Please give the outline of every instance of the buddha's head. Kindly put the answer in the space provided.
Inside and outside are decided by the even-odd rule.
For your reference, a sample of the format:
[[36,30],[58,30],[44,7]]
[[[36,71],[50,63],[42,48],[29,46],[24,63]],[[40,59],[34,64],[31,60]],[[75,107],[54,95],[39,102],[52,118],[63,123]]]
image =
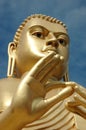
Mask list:
[[[64,62],[62,62],[62,65],[58,66],[58,70],[54,72],[56,72],[54,76],[61,77],[63,77],[67,71],[68,62],[69,52],[69,39],[66,27],[63,23],[55,18],[49,16],[38,14],[28,17],[28,18],[20,25],[14,37],[14,38],[13,42],[9,44],[8,50],[9,56],[9,63],[10,65],[8,67],[8,77],[11,73],[11,68],[12,70],[12,74],[15,69],[17,71],[17,75],[20,76],[31,69],[38,60],[43,57],[49,53],[49,51],[55,51],[55,53],[59,54],[59,55],[64,57]],[[14,65],[11,65],[12,64]]]

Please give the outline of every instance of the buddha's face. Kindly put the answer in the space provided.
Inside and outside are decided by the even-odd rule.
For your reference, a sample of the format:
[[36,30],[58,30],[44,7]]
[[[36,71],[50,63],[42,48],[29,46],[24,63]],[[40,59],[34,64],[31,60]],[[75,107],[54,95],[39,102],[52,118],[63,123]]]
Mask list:
[[66,65],[67,66],[69,51],[68,53],[69,43],[69,39],[65,28],[61,25],[56,23],[52,23],[43,19],[39,18],[32,18],[32,19],[28,21],[28,22],[25,26],[23,30],[21,35],[20,40],[15,53],[16,53],[16,62],[18,69],[20,72],[22,74],[27,71],[29,71],[32,67],[38,60],[46,55],[51,51],[54,51],[61,56],[65,57],[64,58],[64,62],[63,64],[59,66],[59,72],[57,72],[58,74],[62,70],[61,74],[62,73],[64,73],[64,69]]

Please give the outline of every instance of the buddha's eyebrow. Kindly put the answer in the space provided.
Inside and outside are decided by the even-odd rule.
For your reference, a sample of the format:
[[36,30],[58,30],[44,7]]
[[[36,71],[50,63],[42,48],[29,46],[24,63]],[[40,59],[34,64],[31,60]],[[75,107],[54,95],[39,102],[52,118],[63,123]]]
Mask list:
[[48,29],[43,26],[39,25],[35,25],[33,26],[32,26],[28,29],[37,28],[42,28],[47,30]]
[[54,32],[54,34],[60,36],[58,35],[63,35],[67,37],[69,37],[67,33],[61,32]]
[[28,29],[30,30],[37,29],[38,28],[43,30],[50,31],[48,29],[43,26],[39,25],[35,25],[33,26],[32,26]]
[[69,39],[70,41],[70,38],[68,34],[61,32],[55,32],[54,34],[58,36],[62,35]]

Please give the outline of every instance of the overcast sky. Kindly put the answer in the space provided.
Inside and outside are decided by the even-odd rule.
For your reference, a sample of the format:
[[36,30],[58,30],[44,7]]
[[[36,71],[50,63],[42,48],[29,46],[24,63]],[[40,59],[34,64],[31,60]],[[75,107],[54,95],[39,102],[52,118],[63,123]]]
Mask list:
[[77,82],[81,84],[85,87],[86,87],[86,0],[0,0],[0,78],[6,77],[7,67],[7,63],[8,59],[7,54],[7,47],[9,42],[13,40],[13,37],[18,27],[24,19],[28,16],[32,14],[39,13],[49,15],[57,18],[62,21],[67,25],[69,34],[71,40],[70,47],[70,62],[69,66],[70,76],[70,80]]

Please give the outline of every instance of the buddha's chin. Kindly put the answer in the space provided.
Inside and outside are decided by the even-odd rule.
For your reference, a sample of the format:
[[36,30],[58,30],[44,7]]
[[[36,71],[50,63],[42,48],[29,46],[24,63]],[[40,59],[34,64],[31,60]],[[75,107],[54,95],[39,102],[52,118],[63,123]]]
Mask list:
[[61,80],[63,78],[64,74],[63,73],[61,74],[54,74],[53,77],[54,77],[58,80]]
[[59,67],[58,68],[56,67],[53,72],[53,77],[56,77],[58,79],[62,79],[65,74],[67,71],[67,67],[61,67],[63,68]]

